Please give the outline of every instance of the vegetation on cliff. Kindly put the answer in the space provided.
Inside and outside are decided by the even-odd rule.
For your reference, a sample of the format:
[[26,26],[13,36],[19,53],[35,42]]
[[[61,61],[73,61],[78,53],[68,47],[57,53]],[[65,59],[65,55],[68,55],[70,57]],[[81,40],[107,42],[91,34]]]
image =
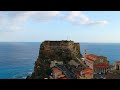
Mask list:
[[77,53],[79,54],[75,54],[76,52],[73,52],[73,51],[68,48],[60,48],[62,47],[56,48],[51,48],[49,52],[48,50],[47,52],[43,49],[45,49],[43,45],[45,43],[43,42],[40,47],[39,55],[37,61],[35,63],[34,70],[31,76],[27,78],[30,79],[40,79],[49,78],[50,73],[51,75],[52,70],[50,66],[51,62],[51,61],[55,60],[59,61],[63,61],[63,63],[67,65],[70,60],[74,60],[76,58],[74,57],[78,57],[81,58],[82,56],[80,52],[81,51],[77,52]]

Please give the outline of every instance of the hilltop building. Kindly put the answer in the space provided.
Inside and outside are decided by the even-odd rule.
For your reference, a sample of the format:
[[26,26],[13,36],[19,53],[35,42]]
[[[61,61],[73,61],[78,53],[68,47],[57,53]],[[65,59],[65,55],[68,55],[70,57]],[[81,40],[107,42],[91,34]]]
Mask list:
[[65,40],[61,40],[63,41],[44,41],[44,43],[42,43],[41,48],[44,53],[47,53],[45,52],[50,53],[53,51],[51,50],[58,49],[66,49],[67,50],[68,49],[72,51],[72,54],[79,55],[81,55],[82,56],[80,52],[80,44],[78,43],[74,43],[74,41],[69,40],[71,41]]
[[108,62],[107,57],[94,55],[95,54],[87,54],[86,50],[85,49],[84,59],[85,63],[89,66],[88,67],[94,70],[94,73],[104,73],[108,72],[109,68],[109,60]]

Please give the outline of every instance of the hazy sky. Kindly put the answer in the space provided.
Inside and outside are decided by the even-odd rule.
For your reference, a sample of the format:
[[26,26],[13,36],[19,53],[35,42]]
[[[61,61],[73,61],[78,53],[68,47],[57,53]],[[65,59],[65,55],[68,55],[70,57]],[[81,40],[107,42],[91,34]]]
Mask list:
[[120,43],[120,12],[118,11],[1,11],[0,14],[0,42],[40,42],[46,40],[63,40],[70,39],[79,42],[105,42]]

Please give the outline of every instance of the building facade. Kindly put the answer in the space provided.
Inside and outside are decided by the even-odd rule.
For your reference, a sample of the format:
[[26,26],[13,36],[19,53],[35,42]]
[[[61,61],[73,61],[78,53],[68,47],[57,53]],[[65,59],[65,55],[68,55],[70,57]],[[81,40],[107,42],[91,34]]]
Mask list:
[[108,72],[109,68],[109,60],[108,62],[107,57],[94,55],[95,54],[87,54],[86,50],[85,49],[84,60],[85,62],[88,67],[94,70],[95,73],[104,73]]
[[97,58],[94,63],[94,72],[97,73],[105,73],[109,71],[109,60],[108,62],[107,57],[101,56],[97,56]]
[[51,68],[57,65],[57,64],[62,65],[63,65],[63,61],[59,61],[56,60],[52,61],[51,60],[50,68]]
[[116,61],[118,62],[114,62],[113,65],[113,70],[120,70],[120,61]]
[[94,73],[93,69],[89,68],[87,68],[81,71],[81,77],[84,79],[92,79],[93,77],[93,71]]
[[53,68],[53,77],[54,79],[58,79],[58,76],[62,74],[62,71],[56,68]]
[[89,55],[85,55],[84,59],[85,57],[85,62],[89,68],[93,69],[94,68],[93,64],[94,66],[94,62],[97,58],[97,56],[93,54],[87,54]]
[[52,68],[53,72],[52,76],[53,75],[54,76],[50,78],[52,79],[68,79],[63,73],[60,69],[56,68]]

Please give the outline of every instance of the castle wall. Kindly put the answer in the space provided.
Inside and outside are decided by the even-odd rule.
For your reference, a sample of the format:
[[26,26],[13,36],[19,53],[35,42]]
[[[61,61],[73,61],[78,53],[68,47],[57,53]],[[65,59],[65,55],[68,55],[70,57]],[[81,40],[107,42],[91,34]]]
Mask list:
[[78,43],[74,43],[76,54],[76,55],[80,54],[80,44]]
[[43,44],[43,50],[41,50],[45,53],[51,53],[52,51],[52,49],[56,48],[54,49],[58,48],[62,48],[65,49],[63,48],[67,49],[67,48],[72,51],[72,54],[76,55],[80,55],[80,47],[79,43],[74,43],[74,41],[66,41],[68,40],[64,41],[65,40],[61,41],[44,41]]
[[45,41],[43,44],[45,50],[50,50],[52,48],[68,48],[72,50],[74,46],[74,42],[72,41]]

